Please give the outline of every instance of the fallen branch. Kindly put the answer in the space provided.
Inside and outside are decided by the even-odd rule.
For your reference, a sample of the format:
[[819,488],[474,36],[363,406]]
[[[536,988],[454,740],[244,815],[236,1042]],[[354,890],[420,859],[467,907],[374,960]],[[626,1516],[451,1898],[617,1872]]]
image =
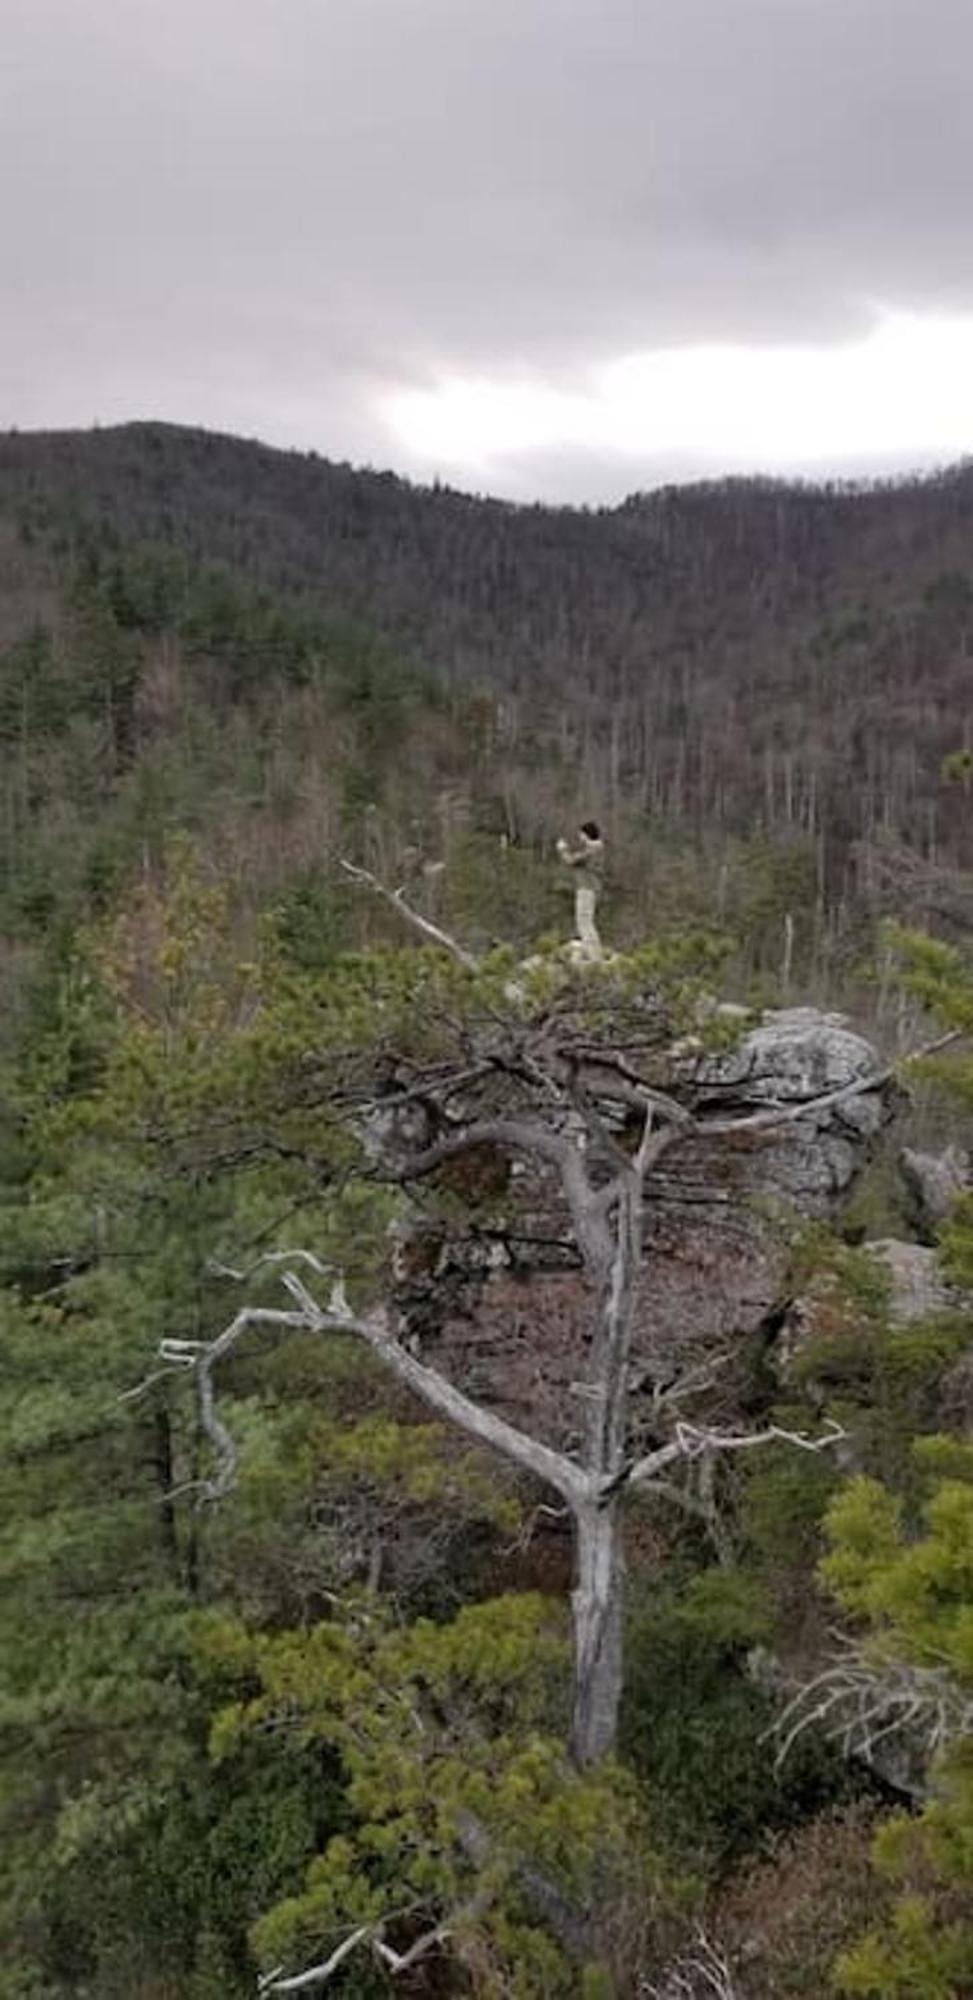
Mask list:
[[840,1744],[843,1754],[870,1760],[878,1743],[896,1734],[908,1739],[929,1759],[949,1743],[973,1732],[973,1703],[944,1668],[925,1668],[905,1662],[870,1660],[853,1641],[849,1641],[841,1656],[791,1697],[769,1733],[778,1738],[776,1769],[782,1766],[797,1740],[809,1728],[818,1728]]

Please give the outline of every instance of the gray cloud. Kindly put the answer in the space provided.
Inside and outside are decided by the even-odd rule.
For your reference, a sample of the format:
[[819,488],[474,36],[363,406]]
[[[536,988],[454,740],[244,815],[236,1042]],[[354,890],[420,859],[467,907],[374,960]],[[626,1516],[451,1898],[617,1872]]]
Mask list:
[[[451,371],[531,372],[560,383],[620,353],[685,341],[838,341],[863,331],[877,302],[917,310],[973,310],[973,237],[968,216],[973,163],[973,10],[965,0],[165,0],[1,0],[4,58],[0,95],[0,236],[5,297],[0,332],[0,422],[55,425],[151,414],[236,429],[378,463],[401,457],[381,417],[382,396],[395,386],[422,386]],[[595,495],[632,474],[559,456],[509,467],[509,488]]]

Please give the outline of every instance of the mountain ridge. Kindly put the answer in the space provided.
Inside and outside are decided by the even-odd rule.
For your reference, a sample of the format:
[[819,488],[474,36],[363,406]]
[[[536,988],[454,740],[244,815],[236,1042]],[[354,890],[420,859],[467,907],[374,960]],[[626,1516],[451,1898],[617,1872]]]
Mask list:
[[714,497],[738,489],[771,493],[864,499],[953,485],[967,479],[973,484],[973,454],[962,454],[934,466],[909,468],[871,475],[823,475],[775,473],[767,471],[731,472],[633,487],[616,501],[577,501],[515,498],[457,484],[438,476],[426,480],[387,466],[332,457],[314,447],[279,444],[261,437],[166,418],[132,417],[118,422],[71,426],[9,426],[0,430],[0,468],[6,456],[15,460],[20,446],[54,445],[59,450],[124,438],[219,445],[386,485],[391,484],[417,495],[436,494],[517,515],[540,513],[598,518],[624,514],[676,496]]

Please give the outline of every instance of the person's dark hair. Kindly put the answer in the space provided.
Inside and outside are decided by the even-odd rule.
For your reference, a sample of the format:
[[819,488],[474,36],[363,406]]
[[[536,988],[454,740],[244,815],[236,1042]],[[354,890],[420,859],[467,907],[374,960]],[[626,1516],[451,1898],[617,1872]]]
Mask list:
[[581,823],[580,832],[590,840],[597,840],[601,839],[600,830],[596,822],[590,819]]

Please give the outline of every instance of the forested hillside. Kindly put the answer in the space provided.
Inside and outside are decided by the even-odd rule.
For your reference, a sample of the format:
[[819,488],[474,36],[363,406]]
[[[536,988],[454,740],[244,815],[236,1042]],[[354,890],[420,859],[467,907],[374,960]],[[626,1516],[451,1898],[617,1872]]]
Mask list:
[[[207,434],[139,424],[116,431],[0,439],[0,1934],[0,1993],[12,2000],[239,2000],[258,1991],[646,2000],[808,2000],[832,1992],[902,2000],[961,2000],[973,1990],[971,1188],[973,977],[973,472],[859,492],[747,482],[656,493],[599,513],[512,507]],[[574,882],[555,841],[593,814],[605,829],[604,956],[570,949]]]
[[157,424],[96,433],[7,437],[0,442],[0,494],[8,508],[74,508],[136,536],[172,538],[199,557],[224,559],[271,586],[367,622],[455,687],[487,686],[503,696],[504,729],[515,753],[529,734],[577,769],[606,812],[629,806],[695,833],[762,827],[812,840],[829,896],[845,895],[885,875],[900,844],[928,868],[969,863],[969,814],[939,782],[943,756],[969,740],[973,471],[964,466],[935,478],[863,490],[745,481],[660,491],[599,512],[513,507],[251,444]]

